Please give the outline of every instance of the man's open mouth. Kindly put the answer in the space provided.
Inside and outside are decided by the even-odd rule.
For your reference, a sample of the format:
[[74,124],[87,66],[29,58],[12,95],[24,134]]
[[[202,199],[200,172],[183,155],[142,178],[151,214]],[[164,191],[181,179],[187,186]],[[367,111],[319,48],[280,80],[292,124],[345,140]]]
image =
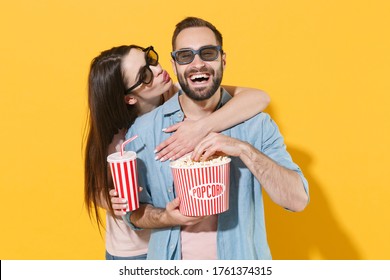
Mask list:
[[194,74],[189,76],[190,80],[194,83],[198,83],[207,82],[209,79],[210,75],[205,73],[200,73],[202,74]]

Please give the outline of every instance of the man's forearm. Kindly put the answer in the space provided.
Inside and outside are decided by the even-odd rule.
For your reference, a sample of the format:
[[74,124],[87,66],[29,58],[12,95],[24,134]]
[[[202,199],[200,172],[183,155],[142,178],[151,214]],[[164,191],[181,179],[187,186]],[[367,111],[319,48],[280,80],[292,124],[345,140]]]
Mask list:
[[302,211],[306,206],[308,201],[308,197],[306,193],[301,179],[298,173],[281,166],[246,142],[240,142],[240,158],[257,179],[268,194],[275,203],[292,211]]
[[162,228],[172,226],[172,225],[167,222],[165,218],[164,220],[164,215],[165,209],[160,208],[156,208],[149,204],[140,204],[140,208],[135,211],[131,214],[130,219],[131,223],[137,227],[145,229],[158,228]]
[[174,200],[168,203],[165,209],[161,208],[156,208],[149,204],[141,204],[139,209],[133,212],[130,216],[130,220],[132,224],[139,228],[149,229],[171,227],[179,225],[184,225],[184,226],[197,224],[203,220],[208,218],[208,216],[192,217],[181,214],[178,208],[180,203],[180,199],[176,198]]

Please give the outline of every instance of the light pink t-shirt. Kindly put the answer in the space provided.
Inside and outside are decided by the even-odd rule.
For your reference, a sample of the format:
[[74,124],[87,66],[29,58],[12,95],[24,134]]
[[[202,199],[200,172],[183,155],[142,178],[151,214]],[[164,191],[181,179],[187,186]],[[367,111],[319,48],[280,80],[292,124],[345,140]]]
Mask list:
[[182,258],[182,260],[213,260],[217,259],[217,228],[218,216],[214,215],[201,222],[195,225],[191,226],[183,226],[181,229]]
[[150,236],[150,230],[145,230],[135,231],[125,224],[121,217],[117,219],[108,213],[106,216],[106,249],[111,255],[121,257],[131,257],[146,254],[148,247],[148,243]]

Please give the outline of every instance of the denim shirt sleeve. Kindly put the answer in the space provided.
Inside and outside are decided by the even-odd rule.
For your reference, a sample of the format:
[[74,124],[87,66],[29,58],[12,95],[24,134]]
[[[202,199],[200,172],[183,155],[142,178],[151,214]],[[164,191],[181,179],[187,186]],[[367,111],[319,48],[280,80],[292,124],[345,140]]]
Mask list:
[[293,160],[290,155],[287,151],[286,146],[284,142],[283,136],[281,134],[277,125],[268,114],[264,114],[263,123],[263,129],[262,138],[257,140],[261,142],[261,151],[280,165],[285,167],[298,173],[303,183],[305,190],[305,192],[309,195],[308,183],[301,170],[297,164],[293,162]]
[[[141,158],[139,157],[143,152],[145,148],[145,144],[143,142],[140,136],[133,141],[126,145],[125,150],[130,151],[135,151],[137,154],[137,175],[138,187],[142,187],[142,191],[139,191],[139,198],[140,204],[153,204],[149,191],[147,177],[144,175],[146,174],[145,169],[146,169],[145,164]],[[137,227],[131,222],[130,218],[133,212],[134,211],[128,211],[126,215],[122,217],[123,221],[131,228],[134,230],[141,230],[142,228]],[[127,139],[134,135],[138,135],[138,132],[133,129],[131,127],[126,135],[126,139]]]

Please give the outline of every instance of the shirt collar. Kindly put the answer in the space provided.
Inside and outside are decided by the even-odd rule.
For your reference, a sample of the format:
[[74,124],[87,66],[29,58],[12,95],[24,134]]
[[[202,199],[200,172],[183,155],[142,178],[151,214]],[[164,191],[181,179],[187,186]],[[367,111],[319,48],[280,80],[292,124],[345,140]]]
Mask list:
[[178,97],[182,94],[182,92],[180,89],[178,92],[167,101],[164,104],[162,110],[162,112],[164,116],[169,115],[171,115],[179,111],[181,111],[181,108]]
[[225,89],[221,88],[222,96],[220,101],[217,107],[217,109],[218,109],[228,102],[232,97]]

